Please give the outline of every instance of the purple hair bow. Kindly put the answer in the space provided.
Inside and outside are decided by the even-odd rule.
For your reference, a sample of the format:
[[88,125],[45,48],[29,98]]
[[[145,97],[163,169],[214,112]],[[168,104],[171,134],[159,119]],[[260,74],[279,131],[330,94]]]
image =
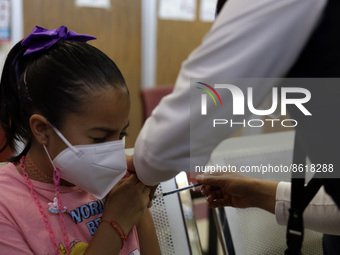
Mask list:
[[50,30],[37,26],[36,25],[32,32],[25,38],[23,40],[21,44],[23,46],[28,46],[28,48],[23,55],[27,55],[37,51],[44,50],[49,48],[56,43],[61,40],[75,41],[86,42],[90,40],[96,39],[96,37],[89,35],[82,34],[78,34],[72,31],[71,30],[67,31],[67,27],[63,26],[56,29]]

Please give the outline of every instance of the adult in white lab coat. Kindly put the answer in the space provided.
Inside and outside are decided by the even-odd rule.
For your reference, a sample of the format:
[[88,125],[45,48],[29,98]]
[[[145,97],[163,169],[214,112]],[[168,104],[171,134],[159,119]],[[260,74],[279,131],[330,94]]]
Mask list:
[[[190,163],[190,149],[202,152],[195,159],[196,164],[203,165],[208,161],[212,151],[220,141],[228,137],[234,132],[235,128],[222,129],[213,133],[204,132],[207,123],[195,126],[195,132],[202,134],[201,143],[195,143],[196,148],[190,148],[190,78],[198,78],[217,77],[221,79],[231,77],[282,77],[290,73],[295,77],[314,77],[308,73],[299,72],[299,59],[308,45],[310,38],[324,20],[325,11],[331,12],[330,4],[338,8],[336,1],[328,0],[229,0],[222,9],[212,27],[201,43],[183,63],[172,94],[164,98],[146,122],[139,135],[135,145],[135,154],[133,160],[138,178],[147,185],[154,185],[171,178],[181,171],[189,169]],[[309,206],[304,215],[305,227],[331,234],[340,234],[340,213],[334,201],[321,189],[313,201],[314,206]],[[287,223],[290,197],[290,183],[262,183],[261,189],[268,191],[266,195],[271,206],[260,204],[260,196],[257,204],[244,204],[240,207],[257,206],[266,209],[276,214],[277,221],[283,224]],[[260,84],[253,86],[255,107],[261,103],[271,89],[271,85]],[[223,103],[231,105],[223,107],[224,116],[232,118],[232,101]],[[211,185],[220,186],[221,190],[227,192],[222,182],[209,182],[207,178],[200,178],[199,181]],[[329,211],[315,210],[318,206],[322,208],[326,203]],[[252,192],[260,190],[253,181]],[[224,202],[217,205],[238,205]],[[322,214],[322,223],[315,221]],[[320,77],[327,77],[328,73],[320,73]],[[238,179],[240,185],[244,184],[244,180]],[[208,197],[211,193],[204,191]],[[218,110],[209,114],[217,114]]]
[[[172,94],[164,98],[142,128],[135,145],[134,162],[139,179],[145,184],[153,185],[173,177],[180,171],[188,169],[189,164],[190,98],[189,94],[190,88],[190,78],[225,77],[283,77],[297,59],[299,54],[319,20],[322,12],[328,0],[256,0],[229,0],[222,9],[211,28],[199,47],[195,49],[183,63]],[[206,134],[205,150],[200,157],[201,165],[207,162],[211,152],[221,140],[230,136],[236,130],[232,129],[224,129],[222,134]],[[264,98],[270,90],[270,86],[264,87],[260,84],[258,89],[261,93],[253,93],[257,97]],[[224,112],[229,108],[230,112],[225,112],[226,116],[232,116],[231,110],[231,102],[223,102],[229,103],[230,107],[223,107]],[[203,126],[196,127],[204,130]]]

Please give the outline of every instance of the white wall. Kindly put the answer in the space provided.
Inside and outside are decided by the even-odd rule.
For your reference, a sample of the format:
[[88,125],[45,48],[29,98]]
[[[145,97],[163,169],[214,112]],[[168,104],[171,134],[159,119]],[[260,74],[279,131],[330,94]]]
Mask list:
[[4,43],[0,44],[0,69],[2,73],[2,71],[4,62],[7,55],[12,46],[14,45],[23,38],[23,7],[22,0],[11,0],[11,41],[8,43]]
[[157,0],[142,0],[142,29],[141,27],[142,35],[142,46],[141,55],[142,53],[141,62],[142,60],[141,67],[142,67],[141,74],[142,78],[142,83],[141,87],[144,88],[155,87],[156,71],[156,61],[157,39]]

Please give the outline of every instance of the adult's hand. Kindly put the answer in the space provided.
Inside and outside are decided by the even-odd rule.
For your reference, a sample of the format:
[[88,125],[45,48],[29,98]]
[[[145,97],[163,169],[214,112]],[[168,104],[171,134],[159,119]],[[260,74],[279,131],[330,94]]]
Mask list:
[[276,190],[278,182],[268,181],[248,177],[245,175],[237,173],[229,173],[221,175],[214,175],[208,174],[200,175],[196,177],[197,182],[203,184],[201,190],[202,194],[206,197],[209,207],[215,207],[230,206],[239,208],[258,207],[273,213],[275,212],[275,204]]

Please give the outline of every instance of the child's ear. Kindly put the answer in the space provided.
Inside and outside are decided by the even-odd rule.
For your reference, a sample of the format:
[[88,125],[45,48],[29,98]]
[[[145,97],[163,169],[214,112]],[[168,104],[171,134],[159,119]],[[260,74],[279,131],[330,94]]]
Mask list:
[[31,130],[34,136],[39,143],[43,145],[47,145],[48,143],[49,136],[51,131],[51,127],[49,123],[46,118],[39,114],[33,114],[30,118],[30,120],[29,121]]

